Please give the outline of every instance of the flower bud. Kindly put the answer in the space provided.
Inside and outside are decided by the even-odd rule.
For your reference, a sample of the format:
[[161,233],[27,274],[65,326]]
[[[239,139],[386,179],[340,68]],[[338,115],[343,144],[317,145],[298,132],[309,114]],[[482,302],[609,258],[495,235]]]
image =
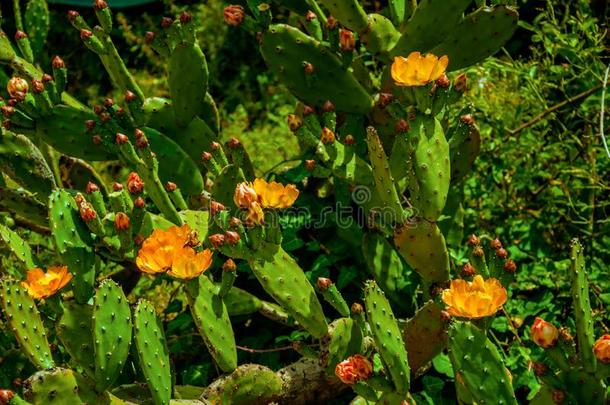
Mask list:
[[[470,114],[465,114],[461,116],[460,117],[460,121],[465,124],[468,125],[474,125],[475,121],[472,115]],[[500,245],[501,247],[501,242]]]
[[353,135],[349,134],[345,136],[344,140],[344,144],[348,146],[353,146],[355,143],[355,139]]
[[473,250],[473,255],[476,257],[483,257],[484,255],[484,249],[480,246],[476,246]]
[[96,135],[92,136],[92,142],[96,145],[100,145],[102,141],[102,139],[100,135]]
[[548,370],[548,368],[544,363],[534,362],[532,363],[532,367],[536,376],[543,376]]
[[327,290],[333,283],[329,278],[319,277],[317,280],[316,284],[318,289],[323,292]]
[[65,68],[65,63],[62,58],[61,58],[58,56],[54,56],[54,57],[52,60],[52,65],[53,69],[61,69]]
[[511,259],[510,259],[505,262],[503,267],[505,271],[506,271],[510,273],[514,273],[516,271],[517,267],[516,263]]
[[441,311],[440,316],[441,321],[445,322],[446,323],[450,322],[452,317],[450,313],[447,311],[443,311],[445,310]]
[[87,183],[86,188],[85,190],[87,194],[90,194],[96,191],[99,191],[99,187],[94,183],[90,181],[90,182]]
[[138,197],[134,200],[134,204],[135,208],[141,209],[144,208],[145,204],[146,204],[144,199],[142,197]]
[[479,237],[473,234],[471,234],[468,238],[468,245],[473,246],[473,247],[478,245],[480,244],[480,240]]
[[237,138],[233,137],[227,142],[227,147],[230,149],[234,150],[239,148],[243,145],[241,143]]
[[369,360],[361,355],[357,354],[337,364],[335,371],[336,376],[345,384],[352,385],[359,381],[368,379],[373,373],[373,367]]
[[327,27],[329,30],[333,30],[337,28],[338,26],[338,22],[331,14],[327,19]]
[[89,203],[85,201],[82,201],[79,205],[79,212],[81,217],[85,222],[89,222],[96,218],[97,217],[97,213]]
[[531,328],[531,337],[534,342],[539,346],[546,349],[552,347],[556,344],[559,336],[559,332],[557,328],[550,323],[543,320],[542,318],[536,317],[534,322]]
[[191,14],[186,11],[183,11],[180,15],[180,22],[183,24],[188,24],[190,21],[191,23],[192,18]]
[[32,82],[32,92],[35,94],[40,94],[44,92],[45,90],[45,88],[43,83],[41,80],[33,79]]
[[306,19],[309,23],[310,22],[314,20],[318,18],[317,17],[315,13],[313,11],[309,10],[306,14]]
[[76,20],[80,15],[77,11],[73,10],[69,10],[67,13],[68,18],[70,22],[72,22]]
[[355,47],[355,37],[352,31],[343,28],[340,29],[339,40],[340,49],[344,52],[352,52]]
[[0,392],[0,404],[2,405],[9,404],[14,397],[14,392],[11,390],[5,389],[1,389]]
[[122,145],[126,144],[129,140],[129,139],[126,135],[121,133],[117,133],[116,136],[116,142],[118,145]]
[[409,131],[410,127],[407,121],[403,119],[399,119],[396,123],[395,125],[395,129],[396,133],[401,134],[405,133]]
[[95,120],[86,120],[85,123],[86,128],[88,132],[94,131],[93,130],[96,124]]
[[235,263],[232,259],[229,258],[223,263],[222,270],[226,272],[235,272],[237,269],[237,267]]
[[94,0],[94,9],[98,11],[108,8],[108,4],[103,0]]
[[304,62],[303,65],[304,70],[305,74],[312,74],[315,70],[314,66],[312,63],[308,62]]
[[27,93],[29,86],[26,80],[20,77],[14,76],[8,81],[7,86],[7,91],[11,97],[18,99],[22,98],[20,93]]
[[455,79],[453,85],[455,90],[460,93],[464,93],[467,89],[467,77],[464,73]]
[[596,358],[601,362],[605,364],[610,364],[610,334],[605,334],[597,340],[593,346],[593,350]]
[[144,184],[139,175],[135,172],[131,172],[128,176],[127,183],[127,187],[128,191],[132,194],[137,194],[142,192],[144,188]]
[[80,32],[80,36],[81,40],[85,40],[90,38],[93,36],[93,32],[89,30],[83,29],[81,29]]
[[490,247],[495,250],[502,248],[503,246],[501,242],[498,238],[496,238],[490,242]]
[[224,235],[225,237],[225,241],[231,246],[235,246],[240,240],[240,236],[237,232],[233,231],[226,231]]
[[109,108],[113,106],[114,105],[114,101],[113,99],[108,97],[109,98],[105,98],[103,103],[106,108]]
[[175,191],[177,189],[177,185],[174,183],[170,181],[168,181],[165,186],[166,191],[170,193]]
[[471,263],[466,263],[463,267],[462,271],[465,276],[471,277],[475,275],[476,274],[476,270],[474,267]]
[[123,185],[120,183],[119,182],[115,182],[114,184],[113,182],[113,191],[119,191],[123,190]]
[[145,34],[145,41],[147,44],[151,44],[154,40],[156,36],[156,34],[155,33],[151,31],[147,31]]
[[329,100],[325,101],[325,102],[322,107],[322,111],[325,112],[331,112],[335,111],[335,107],[333,103]]
[[123,212],[119,212],[117,213],[116,213],[114,222],[115,228],[118,232],[124,231],[129,229],[130,225],[130,220],[127,214]]
[[210,206],[210,212],[212,216],[214,216],[221,211],[223,211],[226,209],[224,205],[216,201],[211,201]]
[[298,116],[294,114],[288,114],[287,119],[290,130],[294,132],[295,131],[299,129],[302,125],[303,124],[303,120]]
[[249,183],[243,182],[238,184],[235,190],[234,197],[234,201],[237,206],[243,208],[248,208],[253,203],[258,201],[258,196],[255,190],[251,187]]
[[503,259],[505,259],[508,257],[508,253],[506,249],[502,248],[500,248],[496,250],[496,254],[499,258]]
[[15,109],[14,107],[5,105],[0,108],[4,117],[7,118],[8,118],[15,113]]
[[232,228],[237,228],[241,226],[242,225],[242,221],[239,218],[235,217],[231,217],[231,218],[229,221],[229,226]]
[[552,395],[552,401],[556,404],[562,404],[565,400],[566,396],[564,392],[560,390],[553,390]]
[[444,74],[436,80],[436,85],[441,88],[449,88],[449,87],[451,83],[449,79],[446,74]]
[[142,245],[145,239],[143,235],[139,234],[134,237],[134,243],[138,246]]
[[211,153],[206,151],[204,151],[203,153],[202,151],[201,157],[204,162],[207,162],[211,161],[212,157]]
[[384,108],[391,103],[394,99],[394,95],[391,93],[383,93],[383,92],[379,94],[379,98],[378,99],[377,104],[380,108]]
[[54,80],[52,75],[45,73],[44,73],[42,77],[42,82],[45,83],[50,82]]
[[308,116],[315,113],[315,109],[312,106],[305,104],[303,106],[303,116]]
[[129,103],[136,100],[137,96],[132,91],[128,90],[124,92],[124,98],[127,103]]
[[214,234],[209,236],[209,240],[211,244],[214,248],[219,248],[223,246],[225,242],[225,236],[222,234]]
[[19,40],[23,39],[28,38],[28,36],[25,32],[18,30],[17,30],[15,34],[15,40],[19,41]]
[[314,160],[305,160],[305,162],[304,162],[306,170],[310,171],[308,172],[313,172],[316,166],[316,161]]
[[362,314],[364,311],[363,305],[357,302],[354,302],[351,306],[351,313],[354,314]]
[[335,139],[335,135],[333,131],[326,127],[325,126],[322,130],[320,141],[325,145],[334,143]]
[[241,25],[243,23],[245,16],[244,8],[240,5],[230,5],[225,8],[223,14],[224,20],[228,25],[236,27]]
[[216,151],[220,149],[220,143],[213,141],[215,142],[211,142],[210,147],[212,151]]

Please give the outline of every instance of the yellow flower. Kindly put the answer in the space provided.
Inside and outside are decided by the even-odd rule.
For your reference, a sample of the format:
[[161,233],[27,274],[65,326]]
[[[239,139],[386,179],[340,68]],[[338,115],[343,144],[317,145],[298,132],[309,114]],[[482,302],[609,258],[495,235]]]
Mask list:
[[72,275],[66,266],[54,266],[49,268],[48,268],[46,273],[39,268],[34,268],[28,271],[26,281],[22,281],[22,285],[26,288],[30,296],[36,299],[40,299],[49,297],[55,294],[62,288],[72,279]]
[[470,282],[460,279],[451,281],[450,288],[442,292],[442,299],[448,307],[447,310],[452,316],[471,318],[480,318],[492,315],[506,302],[507,297],[507,293],[499,281],[492,278],[485,280],[479,274]]
[[397,86],[423,86],[438,79],[445,73],[449,60],[447,56],[438,57],[432,54],[421,55],[421,52],[412,52],[407,58],[401,57],[395,57],[391,69],[391,74]]
[[254,202],[258,201],[258,197],[256,192],[253,188],[251,184],[247,182],[243,182],[238,184],[235,190],[234,197],[234,201],[237,206],[241,208],[247,208]]
[[169,275],[175,278],[182,279],[192,279],[197,277],[209,268],[212,263],[212,250],[206,249],[201,252],[195,252],[194,248],[184,247],[181,249],[175,249],[173,253],[173,260],[171,268],[168,272]]
[[185,225],[181,227],[173,226],[166,230],[157,229],[144,241],[136,259],[136,264],[141,271],[150,274],[164,273],[171,268],[173,260],[173,252],[177,249],[181,249],[187,244],[190,231],[189,226]]
[[295,185],[291,184],[285,186],[276,182],[267,183],[264,179],[256,178],[253,184],[253,188],[258,196],[259,201],[264,208],[287,208],[293,205],[297,198],[298,198],[299,192]]

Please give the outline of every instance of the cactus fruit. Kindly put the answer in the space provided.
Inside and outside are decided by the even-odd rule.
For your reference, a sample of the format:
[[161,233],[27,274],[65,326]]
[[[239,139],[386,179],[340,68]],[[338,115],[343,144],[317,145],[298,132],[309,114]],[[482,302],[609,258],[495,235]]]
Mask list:
[[88,376],[95,377],[95,368],[91,361],[94,357],[93,338],[92,329],[93,325],[92,320],[92,306],[85,304],[79,304],[73,301],[62,302],[62,313],[56,324],[57,335],[63,345],[75,363],[81,367]]
[[471,323],[463,322],[456,322],[449,328],[449,354],[456,376],[456,384],[463,384],[476,403],[484,404],[488,403],[503,404],[517,404],[511,381],[511,377],[502,360],[501,355],[496,346],[487,338],[486,334]]
[[386,370],[394,384],[397,393],[404,394],[408,393],[410,382],[410,371],[407,354],[400,330],[389,303],[384,294],[374,281],[367,281],[364,290],[364,298],[367,317],[377,349],[384,363]]
[[428,283],[435,283],[444,282],[449,279],[449,257],[444,237],[436,224],[422,219],[406,223],[401,227],[396,229],[394,237],[395,244],[398,250],[407,263]]
[[170,369],[169,354],[164,334],[162,325],[156,315],[154,307],[145,300],[140,300],[135,308],[133,317],[134,323],[134,339],[137,349],[140,366],[145,376],[155,405],[164,405],[169,403],[172,392],[172,382]]
[[54,368],[37,372],[24,382],[24,398],[33,405],[56,405],[79,404],[107,404],[108,400],[107,393],[97,394],[87,379],[73,370],[60,368]]
[[[373,100],[366,91],[349,72],[344,70],[339,59],[317,41],[295,28],[281,24],[271,25],[268,31],[263,34],[261,49],[264,58],[270,69],[277,73],[280,78],[295,95],[307,103],[321,107],[327,100],[331,101],[339,111],[359,113],[365,113],[373,107]],[[303,63],[310,63],[313,67],[313,72],[308,74],[304,70]]]
[[281,248],[274,256],[272,261],[267,262],[262,260],[253,259],[249,260],[250,267],[265,290],[314,337],[319,338],[327,334],[328,328],[320,303],[317,298],[314,290],[299,265]]
[[96,389],[101,392],[111,386],[121,373],[129,353],[132,333],[131,313],[127,299],[121,288],[114,281],[107,279],[101,283],[95,294],[93,306],[93,344],[95,356],[95,373]]
[[187,284],[186,292],[188,303],[196,325],[210,353],[218,365],[223,371],[228,372],[234,370],[237,366],[237,356],[235,340],[226,305],[218,295],[218,288],[205,274],[192,281]]
[[54,366],[54,363],[48,341],[46,331],[35,303],[28,293],[26,288],[17,281],[5,278],[0,281],[0,302],[7,320],[13,332],[23,351],[31,362],[39,369],[46,369]]

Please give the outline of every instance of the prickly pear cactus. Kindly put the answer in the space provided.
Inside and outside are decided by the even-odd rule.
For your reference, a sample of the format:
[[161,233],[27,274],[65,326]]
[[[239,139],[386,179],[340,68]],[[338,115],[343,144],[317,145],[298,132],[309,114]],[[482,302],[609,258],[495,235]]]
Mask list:
[[23,351],[31,362],[40,369],[45,369],[53,367],[54,363],[47,338],[47,334],[36,305],[34,301],[29,295],[26,288],[17,281],[5,278],[0,281],[0,302],[7,320],[13,332]]
[[57,322],[56,328],[58,337],[73,361],[83,369],[88,376],[95,377],[95,367],[91,361],[94,357],[94,346],[92,328],[93,324],[92,320],[93,308],[87,304],[79,304],[72,301],[62,303],[63,312]]
[[24,398],[33,405],[56,405],[79,404],[109,404],[107,394],[97,394],[87,379],[73,370],[60,368],[53,368],[48,370],[39,371],[24,382]]

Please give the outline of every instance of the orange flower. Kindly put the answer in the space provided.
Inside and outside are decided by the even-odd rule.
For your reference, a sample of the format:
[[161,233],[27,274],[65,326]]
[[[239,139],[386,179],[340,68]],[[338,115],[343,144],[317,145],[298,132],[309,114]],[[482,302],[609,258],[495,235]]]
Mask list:
[[596,357],[600,361],[605,364],[610,364],[610,334],[605,334],[597,340],[593,346],[593,350]]
[[21,283],[27,290],[30,296],[36,299],[40,299],[49,297],[55,294],[62,288],[72,279],[72,275],[68,270],[67,266],[54,266],[48,268],[46,273],[39,268],[33,268],[27,272],[27,279]]
[[449,61],[447,56],[438,57],[432,54],[421,55],[421,52],[412,52],[407,58],[401,57],[395,57],[391,69],[391,75],[397,85],[409,87],[416,86],[423,86],[441,77],[445,72]]
[[442,299],[448,307],[447,311],[454,316],[470,318],[480,318],[492,315],[506,302],[507,297],[507,293],[499,281],[492,278],[485,281],[480,275],[476,275],[471,283],[460,279],[451,281],[450,288],[442,292]]
[[247,208],[253,203],[258,201],[258,197],[256,192],[250,183],[246,182],[243,182],[237,185],[234,195],[234,201],[237,206],[241,208]]
[[248,210],[248,214],[245,221],[249,224],[261,225],[264,221],[264,213],[259,203],[255,202],[249,206]]
[[187,244],[190,231],[189,226],[185,225],[181,227],[173,226],[166,230],[157,229],[144,241],[136,259],[136,264],[141,271],[150,274],[164,273],[171,268],[173,260],[173,250],[183,248]]
[[536,317],[533,324],[531,328],[531,337],[534,342],[539,346],[543,348],[549,348],[555,345],[557,341],[559,336],[559,332],[557,328],[552,324],[542,319],[543,318]]
[[175,278],[186,280],[196,278],[209,268],[212,263],[212,250],[206,249],[201,252],[195,252],[195,250],[189,247],[184,247],[181,249],[175,249],[173,252],[173,259],[171,268],[168,272],[169,275]]
[[357,355],[352,356],[336,365],[335,372],[336,376],[345,384],[352,385],[361,380],[366,380],[372,375],[373,371],[372,363],[362,355],[357,354]]
[[295,185],[291,184],[285,186],[276,182],[267,183],[264,179],[259,178],[254,181],[253,187],[263,208],[287,208],[293,205],[299,194],[299,192]]
[[136,259],[136,264],[141,271],[150,274],[158,274],[167,272],[170,276],[180,279],[189,279],[196,278],[209,268],[212,262],[212,252],[207,249],[202,252],[196,252],[190,245],[192,238],[192,233],[188,225],[184,225],[181,227],[173,226],[167,230],[163,230],[157,229],[144,241]]

